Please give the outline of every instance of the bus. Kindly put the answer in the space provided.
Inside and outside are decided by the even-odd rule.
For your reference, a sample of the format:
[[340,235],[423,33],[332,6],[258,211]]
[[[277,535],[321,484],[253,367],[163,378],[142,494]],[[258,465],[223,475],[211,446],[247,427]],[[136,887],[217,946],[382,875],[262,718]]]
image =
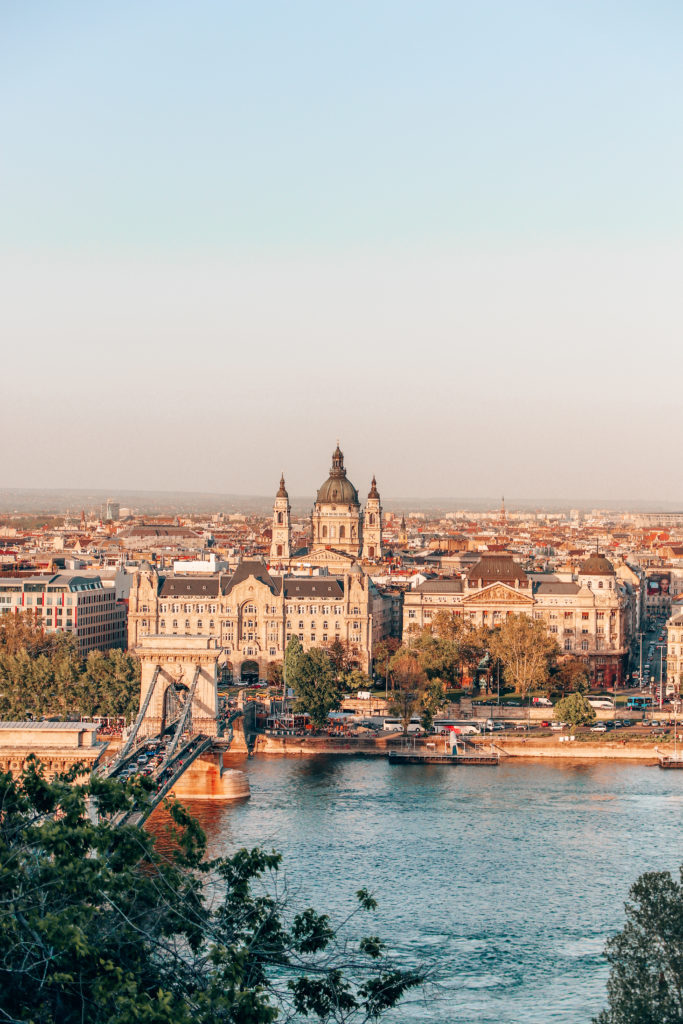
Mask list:
[[437,719],[433,723],[431,732],[442,735],[446,735],[451,732],[462,735],[467,735],[480,734],[481,730],[475,723],[470,720]]
[[649,696],[638,695],[628,696],[627,705],[630,710],[640,710],[644,711],[650,708],[653,704],[653,698]]
[[[396,717],[385,717],[382,725],[383,731],[392,732],[403,732],[403,723],[401,719]],[[422,731],[420,720],[418,717],[412,717],[408,726],[407,733],[414,733]]]

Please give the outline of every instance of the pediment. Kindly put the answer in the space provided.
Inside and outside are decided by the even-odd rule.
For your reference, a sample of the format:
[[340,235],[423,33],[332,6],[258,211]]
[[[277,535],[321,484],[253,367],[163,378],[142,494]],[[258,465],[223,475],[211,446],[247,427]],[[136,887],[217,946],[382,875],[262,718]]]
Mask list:
[[305,561],[315,564],[338,564],[342,563],[351,566],[356,562],[356,557],[343,551],[332,548],[320,547],[309,551],[305,557]]
[[529,607],[534,605],[533,598],[508,585],[501,583],[494,583],[473,594],[463,598],[462,605],[489,606],[493,604],[512,605]]

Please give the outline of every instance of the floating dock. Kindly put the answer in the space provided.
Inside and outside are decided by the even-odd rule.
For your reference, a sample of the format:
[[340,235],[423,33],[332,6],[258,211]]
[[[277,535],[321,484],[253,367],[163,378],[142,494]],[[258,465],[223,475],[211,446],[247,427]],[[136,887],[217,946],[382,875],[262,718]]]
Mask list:
[[498,764],[500,757],[498,753],[443,753],[429,752],[425,753],[415,750],[409,751],[389,751],[388,758],[390,764],[420,764],[475,765],[492,766]]
[[671,756],[659,754],[659,767],[663,769],[683,769],[683,755],[680,754]]

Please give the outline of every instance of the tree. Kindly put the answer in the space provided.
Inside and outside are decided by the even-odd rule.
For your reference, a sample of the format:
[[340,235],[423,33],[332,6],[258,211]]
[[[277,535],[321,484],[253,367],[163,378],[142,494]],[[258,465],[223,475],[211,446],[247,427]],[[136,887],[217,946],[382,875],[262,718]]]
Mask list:
[[591,724],[596,718],[595,710],[581,693],[573,693],[559,700],[554,707],[554,716],[556,721],[568,723],[573,729],[579,726]]
[[348,646],[343,643],[337,636],[326,649],[334,671],[337,678],[338,678],[349,669],[349,659]]
[[314,648],[298,657],[292,680],[288,674],[287,683],[294,689],[295,699],[293,707],[296,712],[309,713],[312,724],[319,728],[324,728],[327,724],[330,711],[338,709],[341,704],[342,689],[339,682],[335,677],[329,656],[325,650]]
[[282,687],[282,678],[283,662],[279,661],[268,661],[267,672],[266,679],[271,686],[278,687]]
[[421,712],[420,719],[422,728],[426,733],[430,730],[433,724],[435,714],[442,709],[446,701],[444,685],[441,680],[436,679],[428,682],[422,695],[421,704]]
[[388,637],[374,645],[373,660],[376,672],[384,677],[386,690],[388,690],[389,670],[391,659],[400,645],[400,642],[395,637]]
[[506,680],[514,686],[516,691],[525,697],[530,689],[543,686],[548,679],[550,660],[556,656],[559,650],[557,644],[547,633],[543,622],[522,614],[508,616],[500,627],[492,630],[489,645],[491,655],[499,660],[504,668]]
[[[35,760],[17,780],[0,772],[0,1016],[3,1020],[46,1024],[264,1024],[293,1019],[374,1021],[420,981],[419,974],[396,969],[379,938],[371,935],[343,947],[328,916],[309,908],[294,914],[272,893],[281,856],[257,848],[206,861],[204,833],[179,803],[170,804],[174,844],[169,854],[157,853],[152,835],[134,826],[112,826],[107,819],[114,812],[146,799],[143,781],[125,784],[96,777],[84,784],[75,784],[78,767],[48,783]],[[374,899],[363,888],[357,893],[359,913],[375,909]],[[95,801],[101,818],[96,825],[88,815],[88,801]]]
[[629,891],[629,902],[625,903],[626,923],[622,931],[607,942],[605,955],[611,967],[607,986],[608,1007],[594,1020],[594,1024],[683,1024],[683,867],[680,868],[680,882],[676,882],[669,872],[651,872],[641,875]]
[[84,662],[79,655],[77,639],[70,633],[45,634],[36,628],[31,616],[19,615],[0,616],[0,718],[11,719],[57,715],[63,717],[70,714],[132,717],[137,710],[140,684],[140,665],[137,659],[119,650],[106,652],[92,651]]
[[562,660],[558,665],[553,681],[559,690],[564,694],[569,692],[588,693],[589,685],[585,662],[573,655]]
[[391,672],[393,683],[393,688],[391,708],[392,713],[400,717],[402,724],[405,736],[412,717],[420,705],[426,683],[426,676],[419,663],[418,659],[412,652],[399,649],[391,662]]
[[284,659],[284,671],[286,686],[293,687],[293,680],[296,675],[298,664],[304,653],[303,647],[297,635],[292,635],[285,650]]

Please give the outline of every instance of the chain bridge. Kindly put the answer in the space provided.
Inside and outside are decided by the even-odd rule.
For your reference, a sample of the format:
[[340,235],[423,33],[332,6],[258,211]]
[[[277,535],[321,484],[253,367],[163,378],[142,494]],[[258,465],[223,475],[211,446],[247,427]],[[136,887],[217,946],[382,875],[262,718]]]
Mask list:
[[222,649],[210,638],[191,636],[145,636],[131,652],[141,661],[141,684],[139,712],[128,736],[117,757],[102,769],[106,777],[124,778],[141,770],[157,784],[148,806],[133,809],[117,816],[116,823],[140,824],[171,790],[177,797],[224,799],[237,799],[250,795],[246,773],[223,766],[224,752],[249,752],[248,739],[255,734],[251,705],[227,715],[221,715],[217,688]]

